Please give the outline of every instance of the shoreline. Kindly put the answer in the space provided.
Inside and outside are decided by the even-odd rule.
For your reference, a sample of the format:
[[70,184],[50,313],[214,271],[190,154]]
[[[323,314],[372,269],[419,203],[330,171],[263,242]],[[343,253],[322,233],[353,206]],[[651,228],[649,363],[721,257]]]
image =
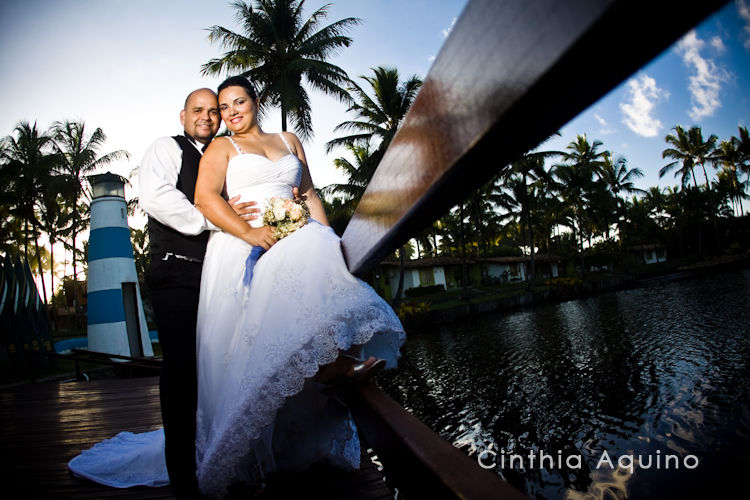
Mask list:
[[[546,304],[553,304],[595,296],[607,292],[645,287],[664,282],[688,279],[714,272],[723,272],[750,268],[750,253],[731,256],[725,256],[706,260],[687,265],[674,267],[640,275],[629,273],[588,281],[580,281],[575,284],[556,286],[549,285],[548,290],[523,291],[501,298],[488,298],[484,300],[479,295],[466,299],[462,299],[464,303],[455,306],[432,309],[426,312],[405,317],[401,319],[407,333],[422,333],[433,325],[449,323],[476,316],[509,311]],[[430,302],[419,297],[404,299],[401,303],[422,302]]]

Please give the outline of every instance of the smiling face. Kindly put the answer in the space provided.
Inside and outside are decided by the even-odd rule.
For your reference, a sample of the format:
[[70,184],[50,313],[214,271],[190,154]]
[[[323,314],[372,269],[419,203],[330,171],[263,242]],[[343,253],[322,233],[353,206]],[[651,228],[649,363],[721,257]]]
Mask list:
[[209,89],[200,89],[191,93],[186,100],[185,107],[180,114],[180,119],[186,133],[202,144],[208,144],[217,132],[220,125],[217,99],[215,94]]
[[219,109],[223,120],[229,130],[234,133],[246,132],[257,125],[257,102],[253,100],[245,89],[239,86],[230,86],[221,90],[219,94]]

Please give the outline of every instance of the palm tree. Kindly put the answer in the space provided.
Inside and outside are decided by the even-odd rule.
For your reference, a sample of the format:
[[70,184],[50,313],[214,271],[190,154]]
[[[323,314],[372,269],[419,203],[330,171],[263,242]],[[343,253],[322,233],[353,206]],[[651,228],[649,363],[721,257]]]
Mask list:
[[[35,254],[40,275],[42,275],[41,253],[39,249],[38,238],[39,233],[38,228],[39,224],[36,217],[35,204],[45,180],[50,174],[52,156],[48,152],[50,138],[47,134],[39,131],[36,122],[32,125],[24,121],[20,121],[14,130],[15,137],[11,135],[4,138],[2,151],[4,163],[4,170],[8,172],[9,193],[12,193],[9,215],[19,221],[23,228],[22,236],[24,245],[24,257],[29,260],[29,241],[34,240],[36,250]],[[43,278],[42,283],[43,293],[47,296]]]
[[303,139],[313,136],[309,95],[302,84],[303,78],[310,87],[345,100],[349,96],[342,86],[350,82],[345,70],[326,61],[341,49],[350,45],[353,40],[345,34],[362,20],[349,17],[320,28],[322,22],[327,16],[328,4],[317,10],[305,21],[302,12],[305,0],[258,0],[253,7],[239,0],[232,4],[236,12],[236,17],[243,29],[244,35],[216,25],[209,28],[209,41],[218,43],[226,51],[222,57],[213,59],[201,67],[202,75],[216,75],[223,73],[239,72],[260,86],[259,95],[260,103],[280,107],[282,130],[287,131],[287,121],[290,117],[296,133]]
[[699,187],[694,172],[694,166],[702,166],[708,190],[710,187],[705,168],[705,163],[711,158],[717,139],[715,135],[710,135],[708,139],[704,141],[700,127],[692,127],[687,131],[679,125],[674,127],[675,134],[668,134],[664,139],[671,147],[663,150],[662,157],[676,160],[662,167],[659,171],[660,178],[679,165],[682,165],[675,173],[675,177],[680,176],[684,188],[692,178],[695,187]]
[[[603,161],[601,167],[601,177],[606,183],[613,195],[619,199],[620,193],[632,195],[637,194],[645,195],[646,191],[635,186],[633,179],[642,178],[644,174],[639,168],[628,169],[627,164],[627,160],[621,156],[616,157],[610,152],[607,153]],[[623,197],[623,201],[627,198]]]
[[340,157],[333,160],[334,166],[343,173],[346,178],[344,183],[328,185],[321,190],[326,197],[337,197],[342,199],[343,203],[337,207],[337,211],[331,217],[343,216],[350,218],[361,198],[377,166],[375,160],[368,144],[360,146],[353,144],[347,144],[346,148],[351,154],[353,161],[346,157]]
[[661,229],[667,229],[669,219],[665,211],[665,207],[667,203],[667,198],[664,192],[657,186],[651,186],[644,196],[643,201],[649,212]]
[[8,165],[9,160],[6,151],[8,146],[7,141],[4,139],[0,141],[0,250],[3,253],[13,253],[18,243],[22,238],[22,225],[18,219],[14,217],[12,211],[16,198],[12,182],[15,177]]
[[532,212],[542,195],[534,185],[536,181],[547,182],[549,173],[544,170],[545,159],[563,154],[556,151],[540,151],[526,154],[511,164],[505,175],[506,183],[510,196],[504,204],[505,208],[511,211],[514,204],[518,207],[521,231],[525,246],[530,249],[529,289],[533,286],[533,281],[535,277],[536,268],[535,264],[536,242],[532,220]]
[[[382,157],[413,102],[422,82],[416,75],[404,82],[400,82],[398,70],[394,68],[375,67],[373,77],[361,76],[371,86],[374,96],[370,96],[363,88],[352,81],[349,90],[355,95],[348,110],[356,114],[358,119],[339,124],[333,131],[351,131],[355,134],[331,140],[326,145],[326,152],[331,152],[335,147],[344,146],[357,155],[361,153],[367,153],[366,161],[362,156],[356,170],[356,175],[350,177],[351,190],[357,194],[355,206],[371,179]],[[403,281],[405,247],[399,250],[400,260],[400,285]],[[392,305],[397,306],[400,300],[400,286]],[[374,141],[378,148],[371,152],[370,148]],[[337,164],[341,169],[349,167]],[[342,186],[333,189],[343,190]]]
[[716,151],[715,162],[724,168],[719,174],[719,186],[723,186],[733,207],[735,213],[743,214],[742,199],[748,197],[740,180],[738,172],[743,168],[743,158],[738,148],[739,140],[734,137],[730,140],[722,141]]
[[[624,212],[627,197],[625,195],[632,195],[634,194],[645,195],[646,191],[635,186],[633,179],[642,178],[644,174],[639,168],[628,169],[627,164],[627,160],[621,156],[615,157],[611,152],[605,156],[601,169],[600,177],[605,182],[615,199],[617,204],[618,220],[621,218],[618,216]],[[620,199],[620,193],[624,194]]]
[[[685,170],[689,164],[696,188],[697,184],[693,171],[694,166],[701,166],[706,181],[707,205],[708,214],[713,223],[717,248],[721,247],[719,242],[720,236],[716,216],[713,206],[715,203],[711,184],[708,179],[705,167],[706,162],[711,161],[715,163],[715,153],[717,137],[712,134],[704,141],[701,128],[696,126],[692,127],[687,131],[680,126],[674,127],[675,134],[670,134],[665,137],[665,141],[674,147],[663,150],[662,158],[674,158],[675,161],[663,167],[659,172],[660,176],[681,161]],[[685,186],[685,181],[683,177],[683,186]]]
[[356,119],[340,123],[333,132],[345,131],[351,134],[329,141],[326,145],[326,153],[337,147],[352,144],[359,145],[376,142],[378,160],[382,157],[412,104],[423,81],[415,75],[401,83],[398,70],[392,67],[377,67],[372,69],[374,76],[361,76],[369,85],[372,91],[372,97],[360,85],[353,83],[349,89],[353,96],[353,101],[348,110],[356,115]]
[[73,278],[77,279],[76,253],[77,249],[76,241],[78,235],[83,229],[87,221],[84,214],[88,212],[86,201],[91,197],[87,187],[86,176],[107,165],[117,160],[130,158],[128,152],[123,150],[118,150],[98,157],[98,151],[106,141],[106,136],[100,128],[96,128],[90,135],[86,133],[84,122],[70,121],[66,120],[53,123],[52,130],[54,141],[54,147],[57,153],[56,160],[56,172],[64,177],[69,186],[66,201],[72,212],[70,233],[71,232],[73,259]]
[[740,156],[740,169],[747,174],[746,186],[750,186],[750,139],[747,127],[738,127],[739,133],[739,137],[732,137],[732,141],[736,144],[736,148]]
[[579,244],[579,250],[581,262],[581,272],[585,273],[583,243],[585,233],[591,234],[589,215],[593,193],[597,188],[594,176],[600,176],[603,161],[607,155],[607,151],[597,151],[602,143],[596,139],[593,143],[589,143],[585,135],[578,135],[576,140],[567,145],[567,151],[560,156],[565,163],[554,166],[551,174],[559,182],[555,184],[564,204],[571,209],[570,225]]
[[54,296],[54,287],[55,265],[54,252],[55,244],[60,241],[70,229],[73,212],[65,208],[66,200],[70,198],[64,192],[71,187],[64,177],[59,175],[53,175],[48,178],[37,200],[36,208],[40,227],[48,236],[50,248],[49,256],[50,276],[50,284],[51,296]]

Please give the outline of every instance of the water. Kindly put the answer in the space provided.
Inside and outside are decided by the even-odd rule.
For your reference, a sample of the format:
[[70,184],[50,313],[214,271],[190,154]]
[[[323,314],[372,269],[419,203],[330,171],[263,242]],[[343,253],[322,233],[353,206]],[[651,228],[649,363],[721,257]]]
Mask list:
[[379,385],[392,397],[437,432],[532,497],[552,499],[573,498],[608,499],[734,497],[728,491],[747,490],[743,477],[750,468],[750,270],[666,283],[589,298],[434,327],[433,331],[408,338],[400,370],[379,377]]

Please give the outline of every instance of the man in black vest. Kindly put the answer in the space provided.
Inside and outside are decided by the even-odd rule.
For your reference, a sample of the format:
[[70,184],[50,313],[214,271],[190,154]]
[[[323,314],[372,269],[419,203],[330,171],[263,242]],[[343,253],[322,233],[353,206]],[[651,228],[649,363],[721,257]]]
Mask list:
[[[196,326],[202,263],[210,230],[217,229],[192,205],[201,153],[219,130],[220,118],[216,94],[208,89],[198,89],[189,94],[180,115],[185,135],[159,138],[146,151],[139,170],[140,205],[148,215],[151,263],[147,273],[147,281],[152,292],[153,307],[163,359],[160,383],[161,410],[166,440],[166,462],[172,489],[177,498],[199,497],[195,472],[195,415],[197,407]],[[248,220],[255,218],[254,201],[232,205],[236,212]]]

